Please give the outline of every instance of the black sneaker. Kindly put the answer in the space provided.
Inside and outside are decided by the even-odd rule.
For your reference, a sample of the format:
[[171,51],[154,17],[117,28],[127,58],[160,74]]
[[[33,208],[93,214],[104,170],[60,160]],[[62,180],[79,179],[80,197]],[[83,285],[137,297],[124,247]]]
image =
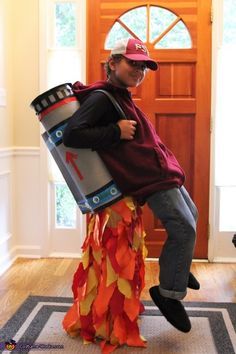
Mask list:
[[191,324],[188,316],[180,300],[168,298],[161,295],[159,291],[159,286],[154,286],[149,289],[149,291],[150,295],[153,301],[160,310],[163,315],[174,327],[183,332],[189,332],[191,329]]
[[200,289],[200,284],[193,274],[190,272],[189,274],[188,285],[187,285],[189,288],[197,290]]

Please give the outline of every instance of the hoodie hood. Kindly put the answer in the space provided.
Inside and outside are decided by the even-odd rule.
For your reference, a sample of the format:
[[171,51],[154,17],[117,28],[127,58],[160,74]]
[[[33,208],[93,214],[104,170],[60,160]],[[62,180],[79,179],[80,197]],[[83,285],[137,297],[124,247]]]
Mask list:
[[92,84],[86,85],[85,85],[79,81],[77,81],[72,85],[72,89],[78,100],[82,102],[92,91],[99,89],[103,89],[108,91],[116,96],[116,94],[123,96],[131,96],[130,90],[129,92],[128,89],[119,87],[114,85],[107,81],[98,81]]

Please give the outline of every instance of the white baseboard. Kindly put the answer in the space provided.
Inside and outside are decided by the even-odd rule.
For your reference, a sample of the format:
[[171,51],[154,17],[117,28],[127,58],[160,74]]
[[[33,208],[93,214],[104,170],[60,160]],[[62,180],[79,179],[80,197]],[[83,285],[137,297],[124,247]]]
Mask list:
[[1,261],[0,262],[0,276],[2,276],[11,266],[15,261],[18,258],[16,257],[15,257],[12,259]]
[[17,256],[20,257],[26,257],[28,258],[32,256],[33,258],[36,257],[41,257],[41,247],[37,245],[36,246],[28,245],[30,246],[24,245],[22,246],[17,246],[15,247],[17,251]]
[[9,253],[4,257],[0,258],[0,276],[7,271],[14,262],[19,258],[41,258],[41,248],[38,246],[15,246],[15,247],[11,249]]
[[80,253],[69,253],[57,252],[53,252],[49,254],[49,258],[76,258],[80,259],[82,254]]
[[5,257],[0,258],[0,276],[7,271],[7,270],[14,262],[17,259],[16,250],[14,247],[10,252],[5,255]]
[[12,236],[12,234],[10,233],[9,233],[5,234],[5,235],[0,237],[0,246],[1,246],[9,240]]
[[[192,262],[200,263],[205,262],[203,263],[207,263],[210,261],[206,259],[193,259]],[[148,257],[144,260],[150,262],[155,262],[159,261],[159,258],[148,258]]]
[[236,263],[236,257],[217,257],[213,258],[212,264],[213,263]]

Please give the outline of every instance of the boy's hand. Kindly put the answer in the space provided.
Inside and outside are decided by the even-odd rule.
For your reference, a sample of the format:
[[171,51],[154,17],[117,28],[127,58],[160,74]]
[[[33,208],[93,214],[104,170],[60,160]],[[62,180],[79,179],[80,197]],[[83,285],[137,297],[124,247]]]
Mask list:
[[119,125],[121,131],[121,135],[120,137],[121,139],[130,140],[134,139],[134,136],[136,129],[137,122],[133,120],[120,120],[116,123]]

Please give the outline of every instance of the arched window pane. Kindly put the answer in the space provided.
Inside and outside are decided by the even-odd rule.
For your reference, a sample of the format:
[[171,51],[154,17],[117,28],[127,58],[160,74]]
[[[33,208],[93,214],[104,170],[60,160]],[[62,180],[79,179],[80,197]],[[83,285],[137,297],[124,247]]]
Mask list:
[[124,22],[126,26],[128,26],[131,31],[135,33],[138,38],[144,42],[146,42],[147,38],[146,39],[147,25],[147,8],[146,6],[142,6],[129,11],[119,18],[123,22]]
[[129,38],[132,37],[129,32],[127,32],[117,21],[113,26],[108,35],[106,39],[105,45],[105,49],[112,49],[117,41],[125,38]]
[[155,6],[151,6],[150,9],[150,42],[153,42],[170,24],[175,20],[177,16],[173,13],[168,10]]
[[[129,11],[120,17],[120,20],[140,39],[144,42],[153,42],[177,19],[177,15],[166,9],[156,6],[142,6]],[[179,21],[159,42],[155,44],[154,48],[159,49],[180,49],[191,48],[192,46],[191,38],[188,30],[183,21]],[[112,49],[117,41],[118,40],[132,37],[128,31],[118,22],[116,22],[111,29],[106,39],[105,45],[105,49]],[[147,28],[148,24],[149,28],[150,38],[147,38]],[[148,17],[148,8],[150,12]],[[149,18],[149,25],[148,23]]]
[[155,48],[172,49],[184,49],[191,48],[191,39],[188,31],[186,27],[182,21],[179,21],[173,28],[173,29],[164,36],[160,41],[156,43]]

